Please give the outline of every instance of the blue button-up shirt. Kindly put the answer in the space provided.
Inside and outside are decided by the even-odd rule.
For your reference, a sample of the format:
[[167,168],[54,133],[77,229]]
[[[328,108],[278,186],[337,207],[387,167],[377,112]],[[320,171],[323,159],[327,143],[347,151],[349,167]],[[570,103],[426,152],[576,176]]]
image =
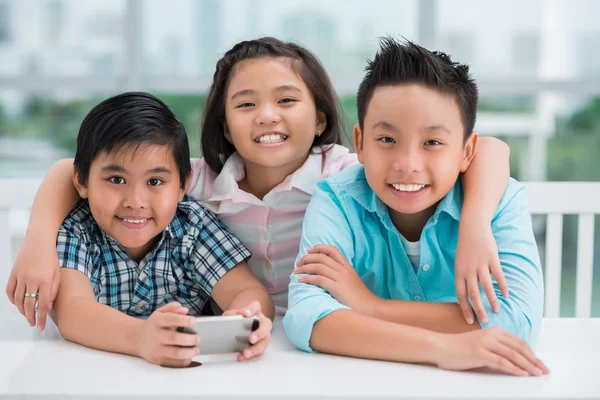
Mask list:
[[[425,225],[420,238],[420,262],[417,272],[412,266],[402,245],[400,233],[393,224],[386,206],[368,186],[363,165],[357,165],[317,184],[305,216],[298,260],[307,254],[308,248],[318,244],[335,245],[352,265],[368,288],[375,294],[384,299],[438,302],[456,302],[454,267],[463,197],[460,179],[450,192],[440,201],[434,214]],[[524,186],[511,178],[492,221],[492,230],[497,244],[500,262],[509,287],[510,295],[508,299],[503,298],[495,279],[494,286],[501,308],[500,313],[494,313],[486,296],[482,293],[482,300],[489,318],[488,324],[480,322],[482,327],[499,326],[519,336],[532,344],[537,336],[541,321],[543,305],[543,283],[540,261],[531,223]],[[336,310],[349,308],[341,304],[326,291],[316,286],[298,282],[296,275],[292,275],[289,290],[289,308],[283,322],[288,336],[297,347],[305,351],[312,351],[309,344],[314,323]]]

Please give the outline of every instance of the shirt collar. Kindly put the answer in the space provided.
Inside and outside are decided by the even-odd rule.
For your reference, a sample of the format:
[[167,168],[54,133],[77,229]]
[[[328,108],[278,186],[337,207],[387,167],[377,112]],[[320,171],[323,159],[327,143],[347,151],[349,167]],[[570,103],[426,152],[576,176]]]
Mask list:
[[[235,202],[261,202],[254,196],[239,189],[238,182],[245,177],[245,164],[243,158],[236,152],[226,160],[223,168],[214,181],[212,195],[207,201],[220,201],[229,199]],[[290,175],[280,184],[270,192],[276,192],[287,191],[296,188],[308,194],[312,194],[315,186],[322,176],[323,152],[322,148],[313,148],[306,161],[300,168]]]
[[[350,197],[351,197],[368,212],[372,212],[377,214],[382,222],[387,225],[391,224],[388,209],[386,205],[375,193],[368,184],[364,171],[364,166],[361,164],[354,167],[358,169],[355,179],[351,181],[343,182],[344,188]],[[457,182],[444,198],[440,201],[432,218],[433,221],[437,221],[441,213],[446,213],[457,221],[460,221],[461,212],[463,200],[463,194],[460,179],[457,179]]]
[[197,201],[186,195],[178,205],[177,210],[173,219],[164,231],[172,238],[175,239],[180,239],[194,228],[200,225],[203,213],[203,209]]

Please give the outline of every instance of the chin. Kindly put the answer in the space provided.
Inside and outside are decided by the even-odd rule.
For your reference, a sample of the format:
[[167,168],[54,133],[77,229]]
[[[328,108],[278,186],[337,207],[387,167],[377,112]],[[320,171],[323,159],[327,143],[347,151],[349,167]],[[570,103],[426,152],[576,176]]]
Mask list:
[[147,244],[148,242],[152,240],[152,238],[141,237],[139,238],[133,238],[130,236],[123,235],[119,235],[115,237],[114,237],[116,241],[124,247],[127,248],[138,248],[143,246]]
[[416,214],[421,212],[429,208],[426,204],[426,202],[420,201],[412,203],[404,201],[403,202],[397,201],[399,200],[394,198],[389,200],[385,202],[388,207],[399,213],[404,214]]

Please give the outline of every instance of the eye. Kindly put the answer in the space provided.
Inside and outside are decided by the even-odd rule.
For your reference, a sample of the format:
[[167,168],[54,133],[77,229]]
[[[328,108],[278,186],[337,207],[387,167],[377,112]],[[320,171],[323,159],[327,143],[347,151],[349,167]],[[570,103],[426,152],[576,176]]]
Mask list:
[[159,186],[163,184],[163,181],[160,179],[156,178],[152,178],[148,180],[148,185],[153,186]]
[[114,184],[124,184],[125,182],[124,178],[118,176],[114,176],[114,177],[109,178],[109,181]]
[[245,108],[254,106],[254,103],[246,102],[244,103],[243,103],[237,106],[236,108]]
[[429,140],[425,142],[425,145],[430,146],[434,146],[441,145],[442,143],[436,140]]
[[377,140],[379,141],[386,144],[391,144],[395,143],[395,140],[393,138],[389,137],[385,136],[387,137],[382,137]]
[[285,98],[281,100],[278,102],[280,103],[286,104],[296,102],[297,100],[290,98]]

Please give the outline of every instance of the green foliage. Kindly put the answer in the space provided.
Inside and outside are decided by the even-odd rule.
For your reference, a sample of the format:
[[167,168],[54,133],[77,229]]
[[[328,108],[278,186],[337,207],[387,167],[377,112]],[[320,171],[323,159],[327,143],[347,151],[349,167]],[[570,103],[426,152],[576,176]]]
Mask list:
[[7,122],[4,108],[1,103],[0,106],[0,136],[6,135],[5,134],[7,130],[5,125]]
[[565,128],[577,134],[585,136],[596,136],[600,135],[600,97],[598,97],[593,99],[584,107],[574,113],[566,122]]

